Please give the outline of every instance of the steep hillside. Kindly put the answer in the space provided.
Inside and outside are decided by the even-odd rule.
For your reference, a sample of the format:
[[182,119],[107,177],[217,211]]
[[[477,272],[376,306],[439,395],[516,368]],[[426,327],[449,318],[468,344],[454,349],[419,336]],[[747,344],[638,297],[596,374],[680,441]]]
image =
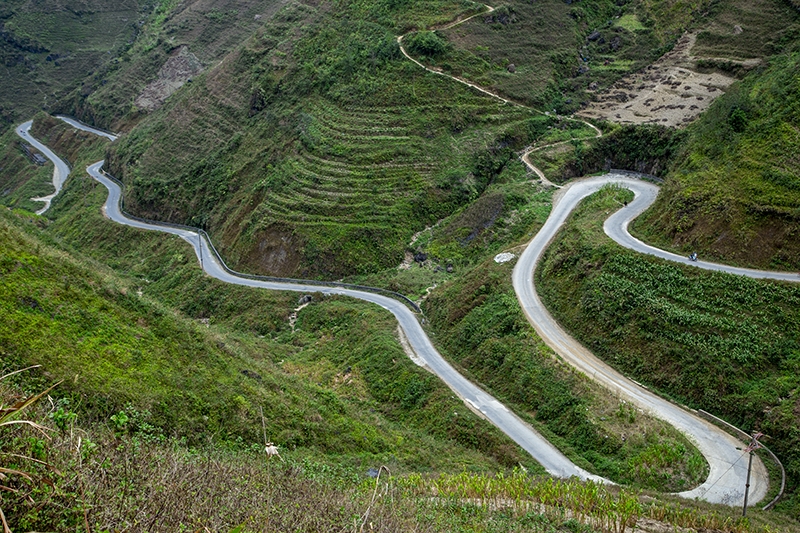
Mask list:
[[[355,20],[359,7],[353,4],[335,12],[292,3],[277,13],[245,46],[229,54],[220,64],[199,76],[112,147],[108,159],[110,171],[129,185],[125,203],[136,215],[206,226],[225,255],[241,269],[283,275],[336,278],[353,273],[375,271],[399,264],[411,234],[479,196],[513,158],[513,149],[542,136],[583,136],[591,131],[569,128],[555,120],[495,101],[443,78],[429,74],[402,57],[390,28]],[[438,16],[452,16],[444,7]],[[412,3],[404,15],[413,15]]]
[[[639,68],[658,57],[674,38],[672,34],[657,34],[651,29],[658,17],[649,20],[650,29],[646,29],[637,18],[637,11],[647,11],[646,2],[625,3],[609,1],[578,3],[549,0],[534,3],[523,0],[511,0],[460,25],[450,28],[446,26],[432,34],[413,36],[409,39],[410,49],[426,62],[444,71],[464,78],[526,104],[564,113],[576,110],[581,103],[591,97],[590,92],[606,86],[625,73]],[[691,22],[694,12],[687,10],[683,24]],[[416,42],[425,37],[429,43]]]
[[689,130],[685,149],[675,162],[657,204],[634,224],[634,231],[651,242],[687,252],[693,250],[704,256],[743,265],[788,270],[800,270],[800,183],[798,151],[800,144],[800,81],[796,75],[800,64],[800,52],[793,37],[787,36],[784,42],[785,51],[773,57],[767,67],[750,75],[723,97]]
[[34,2],[23,0],[4,0],[0,6],[0,63],[4,65],[3,82],[0,88],[0,125],[26,120],[41,108],[53,109],[58,100],[74,89],[83,79],[115,57],[133,43],[157,0],[71,0],[61,1],[49,0]]
[[[28,389],[65,379],[54,394],[58,410],[76,413],[89,422],[108,422],[111,416],[124,428],[151,440],[175,438],[195,446],[215,441],[236,449],[246,449],[262,441],[262,408],[269,437],[302,455],[315,454],[320,461],[333,460],[360,467],[383,461],[394,469],[461,469],[468,465],[490,470],[532,461],[495,428],[470,413],[434,376],[412,364],[396,339],[394,317],[369,304],[315,295],[294,325],[287,319],[297,306],[297,295],[228,287],[203,277],[183,241],[155,234],[142,235],[102,220],[98,201],[105,191],[86,180],[87,188],[72,186],[69,202],[81,206],[88,200],[92,205],[92,225],[105,228],[105,246],[113,248],[114,236],[128,233],[157,258],[157,266],[150,265],[149,279],[121,277],[97,262],[69,251],[36,226],[42,221],[0,210],[0,306],[4,319],[0,325],[0,372],[33,364],[43,365],[39,379],[25,381]],[[164,303],[178,301],[179,312]]]

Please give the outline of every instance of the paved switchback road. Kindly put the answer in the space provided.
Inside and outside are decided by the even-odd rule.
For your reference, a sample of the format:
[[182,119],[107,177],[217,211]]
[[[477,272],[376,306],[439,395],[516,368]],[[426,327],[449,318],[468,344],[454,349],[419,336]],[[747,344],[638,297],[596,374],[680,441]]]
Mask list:
[[59,158],[46,146],[30,135],[33,120],[24,123],[18,126],[15,131],[20,137],[29,143],[42,153],[42,154],[53,162],[54,168],[52,182],[55,190],[52,194],[42,197],[33,198],[30,200],[44,202],[44,206],[35,213],[39,216],[49,209],[52,200],[60,192],[64,182],[70,173],[70,168],[64,161]]
[[[635,200],[607,219],[604,227],[607,234],[621,245],[638,251],[704,268],[735,273],[746,270],[708,263],[694,263],[685,258],[653,248],[633,238],[627,231],[628,223],[652,204],[658,193],[658,186],[622,175],[607,174],[603,176],[573,182],[560,191],[549,218],[521,255],[513,271],[513,284],[520,303],[528,319],[545,342],[566,361],[588,376],[654,416],[669,422],[694,443],[709,462],[710,472],[706,481],[694,490],[678,493],[681,497],[702,499],[715,503],[741,506],[744,496],[744,488],[747,471],[747,457],[739,448],[743,447],[741,442],[710,423],[648,391],[613,369],[598,358],[560,327],[541,302],[533,283],[533,272],[544,251],[573,210],[581,200],[608,184],[615,184],[634,191]],[[754,503],[763,499],[768,489],[768,475],[763,463],[754,459],[749,502]],[[775,276],[779,279],[798,279],[797,275],[753,271],[753,277]]]
[[537,432],[490,395],[461,376],[435,349],[414,314],[400,301],[382,295],[350,289],[309,284],[266,281],[237,276],[226,269],[204,239],[196,232],[186,229],[158,225],[130,219],[121,212],[119,206],[121,191],[118,185],[102,173],[102,161],[88,167],[87,172],[109,190],[109,196],[103,208],[105,216],[118,223],[141,229],[158,231],[176,235],[191,244],[206,273],[211,276],[227,283],[273,290],[335,294],[356,298],[376,304],[390,311],[397,319],[414,351],[427,368],[448,385],[470,408],[489,420],[530,454],[552,475],[563,478],[576,476],[582,479],[602,480],[575,465]]

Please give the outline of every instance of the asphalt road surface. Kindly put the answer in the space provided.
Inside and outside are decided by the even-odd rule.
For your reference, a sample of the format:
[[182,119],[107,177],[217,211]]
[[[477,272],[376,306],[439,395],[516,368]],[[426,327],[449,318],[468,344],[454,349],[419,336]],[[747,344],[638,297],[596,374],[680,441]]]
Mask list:
[[32,124],[32,120],[19,125],[15,130],[18,135],[42,153],[42,154],[53,162],[54,168],[52,182],[55,190],[52,194],[42,197],[33,198],[30,200],[44,202],[44,206],[35,213],[41,215],[49,209],[52,200],[60,192],[64,182],[70,173],[70,169],[68,165],[54,154],[48,147],[41,143],[30,135],[30,131]]

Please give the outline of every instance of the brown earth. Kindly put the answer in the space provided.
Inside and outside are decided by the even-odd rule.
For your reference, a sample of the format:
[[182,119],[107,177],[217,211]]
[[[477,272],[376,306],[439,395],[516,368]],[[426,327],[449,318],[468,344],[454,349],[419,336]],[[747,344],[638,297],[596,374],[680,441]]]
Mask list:
[[181,87],[194,76],[201,72],[203,68],[198,58],[190,52],[187,46],[179,46],[171,55],[160,69],[156,79],[148,84],[135,100],[135,105],[141,109],[148,111],[153,111],[161,106],[167,98]]
[[[578,116],[626,124],[636,124],[655,123],[672,127],[681,127],[692,121],[701,113],[737,79],[732,76],[718,71],[702,72],[697,68],[697,61],[702,58],[693,57],[691,53],[697,38],[696,33],[686,33],[678,42],[672,50],[644,69],[623,78],[602,93],[598,93],[596,100],[577,113]],[[707,58],[733,64],[745,69],[759,65],[759,59],[742,60],[719,58]]]

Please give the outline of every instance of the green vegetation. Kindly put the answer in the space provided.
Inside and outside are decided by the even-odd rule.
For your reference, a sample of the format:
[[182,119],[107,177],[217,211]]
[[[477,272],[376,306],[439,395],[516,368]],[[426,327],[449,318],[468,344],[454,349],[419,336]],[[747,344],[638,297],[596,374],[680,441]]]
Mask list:
[[619,17],[619,19],[615,22],[615,26],[623,28],[629,32],[633,32],[645,30],[646,28],[639,19],[636,14],[629,13]]
[[733,0],[729,2],[709,3],[709,17],[714,21],[699,30],[693,55],[704,57],[721,57],[735,59],[764,58],[781,52],[786,43],[796,39],[798,14],[796,9],[792,9],[786,0]]
[[633,225],[637,234],[659,246],[681,250],[697,250],[702,256],[754,267],[793,270],[800,268],[800,241],[795,237],[799,229],[800,188],[797,176],[800,115],[800,83],[795,75],[800,65],[800,51],[792,44],[789,52],[774,57],[766,69],[748,75],[740,84],[718,99],[704,115],[687,130],[686,148],[674,164],[668,180],[655,206]]
[[656,125],[618,126],[606,124],[604,137],[582,142],[574,142],[564,149],[546,150],[531,154],[531,163],[542,164],[546,176],[558,183],[574,178],[615,168],[635,171],[662,177],[666,175],[680,152],[687,135],[685,131]]
[[[355,0],[326,3],[132,1],[109,13],[86,1],[81,9],[27,12],[14,2],[0,9],[6,67],[28,72],[9,85],[22,111],[54,106],[104,126],[131,130],[114,146],[39,114],[34,131],[79,169],[107,153],[111,170],[127,183],[127,208],[142,216],[203,226],[235,267],[254,272],[349,280],[380,285],[421,298],[436,284],[425,305],[436,343],[467,375],[501,398],[585,468],[635,487],[679,491],[700,482],[708,467],[684,438],[562,366],[532,333],[509,286],[511,264],[498,265],[486,258],[520,245],[547,217],[549,195],[536,189],[516,155],[525,146],[565,140],[566,152],[537,154],[565,179],[612,165],[669,177],[660,205],[635,227],[648,241],[759,266],[797,268],[796,132],[798,127],[796,25],[778,2],[641,1],[576,3],[513,0],[450,30],[425,30],[482,11],[481,5],[453,0]],[[437,380],[408,361],[396,339],[392,317],[366,304],[314,294],[311,305],[296,311],[298,296],[226,286],[200,275],[191,252],[181,240],[127,229],[103,221],[99,209],[106,192],[80,171],[46,218],[0,212],[1,366],[44,362],[45,374],[17,385],[36,391],[63,377],[51,414],[59,436],[52,447],[22,431],[3,441],[2,450],[38,455],[63,471],[52,485],[16,480],[47,505],[45,512],[18,502],[15,528],[37,529],[120,523],[167,509],[175,527],[276,529],[366,528],[368,507],[378,529],[582,530],[581,522],[618,532],[630,523],[619,516],[673,516],[675,525],[748,531],[730,518],[637,503],[631,495],[580,484],[534,484],[510,467],[533,462],[501,433],[467,411]],[[724,416],[747,429],[762,428],[790,471],[792,498],[781,505],[790,514],[798,508],[797,288],[699,273],[629,254],[604,241],[594,213],[614,206],[613,191],[581,209],[578,228],[557,241],[539,275],[555,314],[594,351],[665,394]],[[595,143],[584,125],[504,105],[446,78],[425,72],[402,57],[395,37],[416,29],[403,43],[426,63],[530,104],[569,113],[590,95],[668,50],[682,30],[702,23],[695,52],[712,57],[724,50],[739,58],[780,53],[770,64],[753,72],[685,133],[655,127],[619,128]],[[30,166],[7,131],[0,152],[4,205],[34,209],[29,197],[49,192],[49,169]],[[196,54],[207,69],[149,114],[133,100],[183,44]],[[373,503],[373,483],[360,483],[365,468],[384,462],[395,472],[479,470],[492,474],[396,478]],[[287,464],[252,467],[261,438],[261,407],[268,436],[282,447]],[[191,485],[205,485],[203,506],[182,496]],[[740,64],[707,59],[704,68],[746,71]],[[63,56],[63,31],[83,40]],[[406,254],[420,258],[406,270],[395,270]],[[595,496],[593,512],[574,503]],[[12,118],[6,98],[2,93],[0,115]],[[183,472],[184,486],[162,473]],[[313,511],[300,515],[295,494]],[[223,496],[249,491],[235,503]],[[75,434],[94,436],[76,444]]]
[[8,207],[19,208],[34,212],[41,208],[42,203],[29,201],[33,197],[38,197],[47,195],[53,192],[52,180],[53,166],[49,161],[43,166],[33,165],[23,151],[21,145],[22,141],[10,127],[0,138],[0,173],[3,177],[0,193],[0,203]]
[[647,257],[623,249],[605,237],[601,225],[608,211],[619,208],[618,191],[608,190],[584,202],[548,251],[536,275],[541,296],[556,318],[594,353],[629,376],[685,404],[719,415],[746,431],[760,430],[770,436],[766,442],[787,467],[789,497],[781,504],[787,512],[797,512],[797,484],[800,479],[797,408],[800,352],[800,285],[771,282],[699,270]]
[[[57,408],[93,421],[109,421],[123,431],[157,442],[174,437],[195,445],[214,442],[245,449],[261,441],[260,408],[266,418],[267,435],[302,456],[313,454],[356,467],[384,462],[394,469],[494,469],[523,463],[535,468],[529,458],[488,423],[475,417],[433,376],[415,366],[404,354],[394,334],[394,319],[386,312],[364,303],[315,295],[292,328],[288,320],[298,295],[230,287],[201,276],[184,242],[167,236],[137,232],[101,220],[98,199],[105,194],[97,185],[84,191],[74,190],[72,199],[97,214],[86,221],[108,240],[116,233],[120,243],[139,241],[139,253],[150,249],[158,258],[153,265],[135,261],[149,278],[120,278],[94,261],[71,256],[41,231],[10,213],[2,214],[2,277],[0,281],[0,305],[5,318],[0,328],[0,349],[4,369],[40,362],[45,373],[39,381],[27,381],[29,387],[57,379],[67,379],[58,389]],[[182,299],[184,313],[177,313],[161,302]],[[61,209],[72,207],[66,197]]]
[[701,455],[682,437],[667,425],[647,417],[557,361],[550,350],[536,337],[519,307],[510,280],[512,264],[497,264],[489,259],[432,295],[426,302],[426,311],[434,327],[436,344],[472,379],[479,383],[539,430],[580,466],[620,483],[669,491],[687,489],[704,479],[707,467]]
[[[444,78],[427,73],[401,56],[394,35],[377,24],[352,21],[341,12],[335,17],[306,6],[292,5],[277,13],[258,35],[214,69],[200,76],[110,149],[109,170],[127,184],[126,205],[133,213],[150,218],[189,223],[207,228],[228,260],[242,270],[300,277],[340,278],[345,275],[375,272],[399,264],[410,236],[478,197],[500,175],[514,150],[547,133],[554,121],[517,107],[503,105]],[[307,23],[301,37],[296,39],[297,19]],[[291,48],[284,48],[288,38],[294,37]]]
[[27,119],[43,107],[51,109],[85,77],[125,49],[137,36],[140,21],[144,20],[152,6],[153,0],[126,0],[111,2],[107,0],[83,0],[79,2],[29,2],[22,0],[4,0],[0,12],[0,61],[5,67],[0,95],[0,126],[4,127],[12,123]]

